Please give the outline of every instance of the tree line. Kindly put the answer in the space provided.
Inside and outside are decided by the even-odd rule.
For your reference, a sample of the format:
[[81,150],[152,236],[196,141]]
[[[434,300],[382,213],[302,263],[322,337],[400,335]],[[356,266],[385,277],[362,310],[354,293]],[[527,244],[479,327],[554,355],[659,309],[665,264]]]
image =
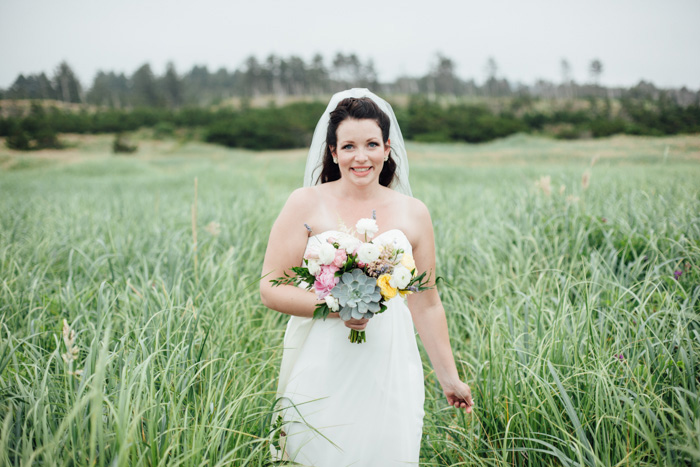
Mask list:
[[[61,62],[50,79],[45,73],[18,77],[10,89],[0,92],[0,136],[10,148],[23,150],[61,147],[59,133],[124,133],[146,127],[161,135],[173,135],[177,129],[191,129],[207,141],[228,146],[255,149],[280,149],[306,146],[329,95],[339,89],[362,87],[377,89],[391,102],[394,96],[402,96],[401,103],[393,105],[406,138],[426,142],[483,142],[519,132],[539,134],[568,139],[609,136],[614,134],[657,135],[700,132],[700,93],[684,89],[660,90],[650,83],[641,82],[632,88],[606,88],[598,85],[604,66],[598,59],[590,63],[590,83],[578,84],[571,79],[571,67],[565,59],[561,61],[562,79],[560,83],[538,82],[531,86],[513,85],[499,75],[496,61],[490,58],[485,65],[486,78],[481,85],[457,77],[453,60],[439,55],[429,73],[420,78],[400,78],[392,83],[380,83],[371,61],[364,62],[355,55],[338,54],[328,66],[319,54],[309,64],[297,57],[283,58],[272,56],[261,62],[251,56],[241,68],[231,73],[223,69],[211,74],[206,67],[197,66],[181,77],[170,63],[162,76],[156,76],[147,63],[130,75],[99,72],[87,92],[69,65]],[[279,106],[275,96],[306,96],[306,101]],[[268,107],[252,107],[250,98],[268,96]],[[238,97],[239,106],[225,105],[226,99]]]
[[[384,95],[414,95],[464,97],[508,97],[527,96],[547,99],[620,98],[630,89],[600,86],[600,79],[604,72],[603,62],[595,58],[589,66],[589,81],[579,84],[572,79],[572,67],[567,60],[561,59],[561,81],[555,82],[540,80],[532,84],[512,83],[500,75],[498,64],[494,58],[489,58],[484,67],[484,81],[479,85],[473,78],[463,79],[457,75],[455,61],[438,53],[428,72],[422,77],[400,77],[392,82],[380,82],[372,60],[363,60],[355,54],[338,53],[328,62],[319,53],[307,62],[297,56],[281,57],[272,54],[262,61],[252,55],[237,69],[230,71],[225,68],[212,72],[205,66],[196,66],[181,75],[170,62],[161,76],[156,75],[148,63],[142,65],[130,75],[109,71],[98,71],[89,87],[84,87],[67,62],[59,63],[51,78],[44,73],[26,75],[20,74],[8,89],[0,91],[0,99],[35,99],[56,100],[69,103],[81,103],[112,108],[136,108],[140,107],[173,108],[216,105],[233,97],[248,98],[263,96],[320,96],[351,87],[367,87]],[[687,89],[661,90],[643,81],[633,88],[636,94],[642,93],[650,99],[657,99],[663,92],[682,106],[690,105],[700,100],[700,92]]]

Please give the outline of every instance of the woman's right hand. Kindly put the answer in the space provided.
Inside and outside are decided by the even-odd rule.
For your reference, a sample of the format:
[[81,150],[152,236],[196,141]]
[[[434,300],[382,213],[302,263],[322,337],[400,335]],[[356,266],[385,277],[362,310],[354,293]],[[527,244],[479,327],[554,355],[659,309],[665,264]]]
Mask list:
[[347,321],[344,321],[345,326],[349,328],[354,330],[361,331],[365,329],[369,321],[368,317],[363,319],[351,319]]

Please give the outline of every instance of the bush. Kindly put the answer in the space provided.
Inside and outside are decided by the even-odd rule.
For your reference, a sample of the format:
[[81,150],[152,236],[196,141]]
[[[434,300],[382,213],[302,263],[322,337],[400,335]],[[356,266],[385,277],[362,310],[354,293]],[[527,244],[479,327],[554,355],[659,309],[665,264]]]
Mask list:
[[604,137],[625,132],[626,128],[625,122],[619,119],[611,119],[611,120],[600,118],[590,122],[590,129],[594,137]]
[[7,137],[5,143],[7,147],[11,149],[18,150],[27,151],[31,149],[30,144],[30,137],[28,133],[20,129],[17,129]]
[[128,154],[136,152],[139,146],[132,144],[126,139],[125,135],[121,133],[117,133],[113,142],[113,153],[118,154]]
[[162,139],[173,138],[175,131],[175,127],[172,123],[168,122],[163,122],[163,121],[156,124],[153,130],[153,137],[156,139]]

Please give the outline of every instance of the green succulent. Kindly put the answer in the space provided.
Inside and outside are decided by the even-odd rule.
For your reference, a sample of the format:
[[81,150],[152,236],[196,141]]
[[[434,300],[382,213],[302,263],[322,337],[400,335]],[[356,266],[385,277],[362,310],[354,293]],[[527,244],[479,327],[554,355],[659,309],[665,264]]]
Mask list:
[[342,275],[339,282],[331,292],[332,296],[339,300],[340,308],[340,316],[342,320],[346,321],[352,318],[356,319],[369,318],[381,310],[380,302],[381,298],[380,288],[376,285],[376,279],[365,275],[360,269],[354,269],[350,272],[347,272]]

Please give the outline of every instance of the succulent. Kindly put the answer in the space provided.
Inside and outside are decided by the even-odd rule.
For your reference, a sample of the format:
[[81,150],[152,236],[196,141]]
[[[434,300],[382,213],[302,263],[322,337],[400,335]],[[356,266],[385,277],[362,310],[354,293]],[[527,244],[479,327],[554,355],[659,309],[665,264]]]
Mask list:
[[339,282],[331,292],[332,296],[338,299],[340,306],[340,318],[346,321],[352,318],[356,319],[369,318],[382,309],[380,303],[381,297],[380,289],[376,283],[376,279],[367,276],[359,269],[354,269],[350,272],[347,272],[342,275]]

